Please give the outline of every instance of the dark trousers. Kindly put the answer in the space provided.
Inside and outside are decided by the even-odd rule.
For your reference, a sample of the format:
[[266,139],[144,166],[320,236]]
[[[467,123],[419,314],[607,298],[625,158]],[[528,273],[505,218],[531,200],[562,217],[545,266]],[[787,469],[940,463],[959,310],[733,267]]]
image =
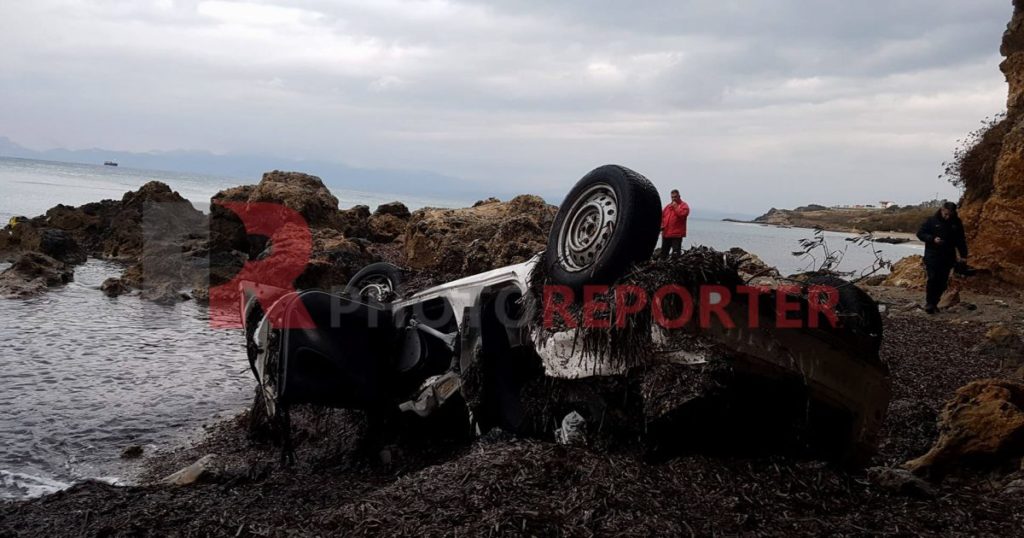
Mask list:
[[673,251],[675,255],[679,255],[681,252],[681,247],[683,238],[679,237],[675,238],[662,237],[661,259],[668,258]]
[[932,263],[926,263],[927,280],[926,289],[926,306],[937,306],[943,294],[946,290],[948,286],[948,282],[952,266],[948,264],[940,262],[934,262]]

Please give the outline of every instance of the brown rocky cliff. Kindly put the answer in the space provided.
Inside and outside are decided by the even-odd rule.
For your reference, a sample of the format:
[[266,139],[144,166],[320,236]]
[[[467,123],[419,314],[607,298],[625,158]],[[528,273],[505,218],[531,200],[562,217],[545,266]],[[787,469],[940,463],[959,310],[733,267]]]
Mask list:
[[1000,65],[1009,86],[1006,118],[991,130],[994,144],[978,144],[977,152],[991,147],[991,155],[979,157],[992,165],[979,167],[977,173],[964,177],[965,187],[961,213],[967,232],[973,266],[990,271],[1003,281],[1017,285],[1024,285],[1024,0],[1014,0],[1014,14],[1005,31],[1000,51],[1006,59]]

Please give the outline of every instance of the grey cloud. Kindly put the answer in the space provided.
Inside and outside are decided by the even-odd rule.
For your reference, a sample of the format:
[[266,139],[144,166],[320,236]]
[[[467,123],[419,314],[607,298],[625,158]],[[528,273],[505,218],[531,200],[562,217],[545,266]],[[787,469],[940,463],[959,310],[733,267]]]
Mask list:
[[738,2],[733,0],[683,2],[374,0],[317,0],[240,2],[191,0],[40,2],[0,4],[0,134],[28,145],[101,146],[138,150],[187,148],[344,161],[358,166],[430,169],[478,181],[485,195],[488,180],[556,193],[591,166],[616,159],[667,178],[685,177],[698,203],[718,205],[723,190],[751,192],[750,200],[729,202],[754,213],[763,205],[859,196],[853,185],[908,202],[934,194],[936,172],[956,138],[1001,106],[1006,91],[997,68],[999,38],[1011,11],[1008,0]]

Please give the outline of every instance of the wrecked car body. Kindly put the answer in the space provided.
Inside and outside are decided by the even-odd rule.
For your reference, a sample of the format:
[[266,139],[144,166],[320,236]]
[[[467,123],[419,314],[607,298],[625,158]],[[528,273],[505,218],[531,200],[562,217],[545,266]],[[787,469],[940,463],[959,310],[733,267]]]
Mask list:
[[[537,420],[535,407],[525,400],[533,385],[548,379],[582,384],[592,379],[640,377],[638,417],[628,420],[644,435],[658,436],[651,444],[667,448],[698,424],[733,419],[739,402],[763,412],[752,427],[764,425],[763,415],[801,424],[797,435],[826,446],[827,455],[857,460],[871,450],[890,398],[888,368],[877,356],[882,332],[877,307],[863,292],[833,278],[739,294],[745,286],[731,257],[705,248],[691,249],[678,259],[649,261],[659,236],[660,198],[648,179],[624,167],[609,165],[595,169],[579,181],[561,205],[549,236],[548,249],[524,262],[453,281],[410,294],[403,289],[399,269],[384,263],[372,264],[354,276],[342,294],[311,289],[283,295],[264,311],[252,282],[243,285],[247,298],[242,305],[251,367],[260,387],[263,410],[271,417],[285,416],[289,405],[308,404],[428,417],[455,401],[465,406],[467,422],[478,434],[497,426],[505,430],[550,434],[570,411],[602,427],[610,402],[584,410],[577,404],[541,406],[564,414]],[[826,300],[808,291],[817,285],[844,287]],[[645,309],[619,297],[623,288],[644,296]],[[808,322],[795,326],[785,316],[787,311]]]

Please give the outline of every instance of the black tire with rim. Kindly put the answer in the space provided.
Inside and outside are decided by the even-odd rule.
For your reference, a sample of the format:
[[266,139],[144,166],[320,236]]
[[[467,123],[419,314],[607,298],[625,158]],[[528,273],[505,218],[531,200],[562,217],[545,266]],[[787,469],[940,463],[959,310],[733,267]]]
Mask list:
[[807,286],[825,286],[834,287],[837,291],[839,300],[836,308],[840,323],[840,329],[845,332],[858,351],[877,358],[882,343],[883,323],[877,304],[868,294],[851,282],[833,275],[814,275],[807,280]]
[[345,293],[350,296],[365,301],[370,301],[384,303],[390,302],[398,298],[403,291],[401,270],[394,265],[384,262],[378,262],[366,266],[356,273],[349,281],[345,289]]
[[657,243],[661,220],[661,202],[656,188],[647,178],[627,168],[616,165],[604,165],[593,170],[576,183],[560,207],[553,223],[544,257],[548,277],[553,282],[578,290],[589,284],[610,284],[625,273],[631,265],[649,259]]

